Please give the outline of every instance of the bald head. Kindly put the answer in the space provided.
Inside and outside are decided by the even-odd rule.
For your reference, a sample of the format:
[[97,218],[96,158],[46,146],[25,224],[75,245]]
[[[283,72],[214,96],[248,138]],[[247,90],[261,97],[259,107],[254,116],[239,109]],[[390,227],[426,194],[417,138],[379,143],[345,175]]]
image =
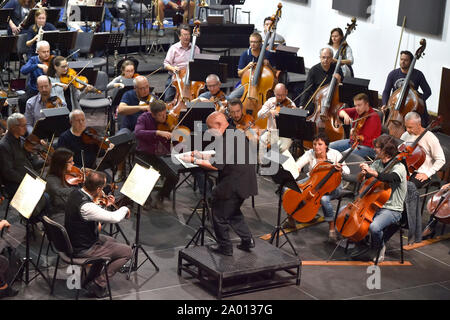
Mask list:
[[221,135],[222,135],[224,131],[225,131],[229,124],[224,114],[218,111],[215,111],[208,116],[206,120],[206,123],[209,129],[214,129],[219,131]]
[[36,81],[37,88],[42,98],[46,98],[50,96],[51,89],[52,87],[51,83],[49,79],[46,75],[42,75],[38,77]]
[[282,102],[286,99],[288,91],[286,87],[283,83],[279,83],[275,86],[274,90],[274,94],[276,98],[277,102],[281,103]]
[[149,84],[148,79],[144,76],[137,76],[134,80],[134,86],[137,96],[140,100],[146,99],[149,95],[150,91],[149,88]]

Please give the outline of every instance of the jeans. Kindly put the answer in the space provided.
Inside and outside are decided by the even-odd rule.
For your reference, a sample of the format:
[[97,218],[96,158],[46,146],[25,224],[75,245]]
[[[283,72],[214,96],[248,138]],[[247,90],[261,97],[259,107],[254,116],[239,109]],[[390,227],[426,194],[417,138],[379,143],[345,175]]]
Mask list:
[[329,194],[327,194],[323,195],[320,201],[321,203],[324,216],[324,220],[328,222],[334,221],[334,217],[335,213],[331,204],[331,200],[335,200],[340,195],[342,188],[340,184],[336,189]]
[[165,88],[165,92],[163,97],[163,101],[166,102],[171,102],[175,97],[177,91],[176,91],[175,87],[172,86],[172,77],[170,74],[166,82]]
[[230,93],[227,99],[228,100],[230,100],[234,98],[241,98],[245,91],[245,87],[241,85],[240,85]]
[[383,239],[384,229],[389,226],[400,221],[403,212],[381,208],[383,209],[378,210],[375,215],[373,221],[370,226],[369,229],[372,239],[372,246],[376,249],[380,248],[383,244]]
[[[376,157],[375,151],[371,148],[366,146],[362,146],[360,145],[352,152],[364,158],[371,157],[369,158],[373,159]],[[331,143],[330,143],[329,147],[338,151],[342,153],[343,152],[351,148],[350,140],[348,139],[344,139],[342,140],[335,141]]]

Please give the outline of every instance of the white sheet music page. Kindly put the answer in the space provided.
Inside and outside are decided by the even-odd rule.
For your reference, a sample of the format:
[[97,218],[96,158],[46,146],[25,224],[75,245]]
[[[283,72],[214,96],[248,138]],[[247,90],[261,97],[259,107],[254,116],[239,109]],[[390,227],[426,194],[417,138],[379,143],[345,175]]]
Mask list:
[[148,169],[136,163],[127,179],[121,188],[120,192],[135,202],[142,206],[144,205],[147,199],[154,187],[156,183],[160,176],[159,172],[151,167]]
[[11,201],[11,206],[15,208],[21,215],[27,219],[29,219],[33,211],[43,194],[45,190],[46,185],[46,181],[45,181],[38,177],[35,179],[30,175],[26,172],[25,176]]

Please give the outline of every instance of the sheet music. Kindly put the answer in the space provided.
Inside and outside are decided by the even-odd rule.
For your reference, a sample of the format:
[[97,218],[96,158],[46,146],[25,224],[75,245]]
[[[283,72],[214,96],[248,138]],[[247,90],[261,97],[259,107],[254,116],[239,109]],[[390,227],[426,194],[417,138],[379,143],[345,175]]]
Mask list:
[[294,178],[295,181],[299,176],[300,173],[299,172],[298,168],[294,159],[290,152],[287,150],[286,150],[281,154],[287,157],[288,159],[284,162],[282,164],[283,169],[290,172]]
[[159,172],[151,167],[148,169],[136,163],[127,179],[121,188],[120,192],[142,206],[144,205],[155,185],[160,176]]
[[38,177],[35,179],[26,172],[25,176],[11,201],[11,206],[15,208],[21,215],[28,219],[31,215],[33,211],[43,194],[45,190],[46,185],[46,181],[45,181]]
[[[190,162],[185,162],[180,158],[186,155],[191,155],[191,151],[187,152],[173,155],[185,168],[191,168],[200,167]],[[210,155],[212,156],[216,154],[215,150],[209,150],[200,152],[202,154],[206,155]]]

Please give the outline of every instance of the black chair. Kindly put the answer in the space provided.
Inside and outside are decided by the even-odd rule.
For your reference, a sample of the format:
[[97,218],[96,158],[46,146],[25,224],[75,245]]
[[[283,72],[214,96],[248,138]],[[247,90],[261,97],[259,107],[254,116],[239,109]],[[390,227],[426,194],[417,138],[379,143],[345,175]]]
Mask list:
[[[78,258],[74,257],[73,250],[69,237],[65,228],[61,225],[52,220],[45,215],[42,220],[48,238],[53,248],[58,254],[53,278],[51,286],[51,294],[53,294],[57,271],[60,258],[67,264],[81,266],[82,270],[81,277],[82,288],[90,279],[86,279],[86,272],[85,268],[87,265],[101,263],[103,266],[106,277],[108,291],[110,300],[112,300],[109,278],[107,272],[107,266],[110,261],[110,258],[106,257]],[[79,293],[79,289],[76,290],[76,298],[78,301]]]

